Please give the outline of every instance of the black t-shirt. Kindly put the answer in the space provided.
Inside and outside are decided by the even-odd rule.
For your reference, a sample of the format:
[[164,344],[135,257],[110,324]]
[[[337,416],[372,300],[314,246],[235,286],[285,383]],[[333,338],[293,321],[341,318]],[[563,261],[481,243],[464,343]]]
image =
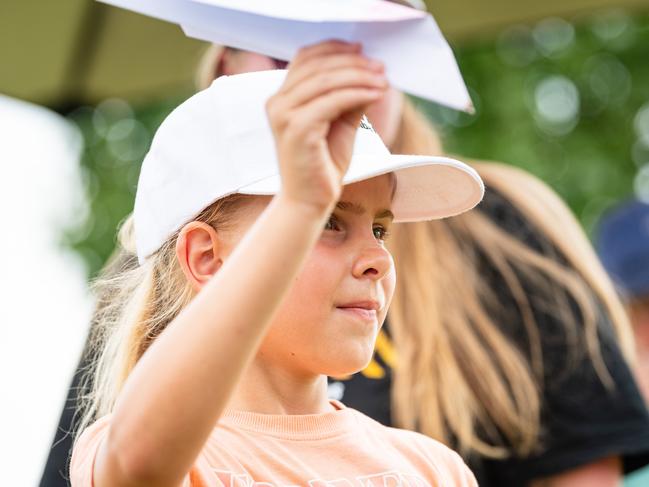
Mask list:
[[[533,479],[555,474],[611,456],[622,456],[626,473],[649,464],[649,414],[630,371],[618,347],[611,325],[606,314],[601,313],[597,325],[602,357],[615,384],[615,389],[607,389],[598,375],[587,351],[578,356],[576,361],[563,325],[550,306],[535,306],[535,300],[531,299],[534,316],[540,330],[544,369],[544,393],[542,399],[540,450],[527,458],[511,458],[504,460],[493,460],[474,456],[465,459],[476,475],[481,487],[524,486]],[[389,335],[389,323],[379,336],[383,347],[377,347],[369,375],[366,370],[346,380],[330,380],[330,393],[350,407],[358,409],[386,425],[390,425],[391,355],[384,352]],[[480,211],[501,228],[539,252],[565,262],[555,249],[544,241],[539,233],[499,194],[491,190],[476,211]],[[518,309],[503,278],[485,258],[480,260],[480,271],[492,289],[497,290],[500,305],[507,310],[507,319],[495,320],[503,326],[504,333],[521,346],[521,351],[529,356],[529,347],[520,316],[511,311]],[[534,294],[528,286],[528,295]]]
[[79,380],[82,372],[88,366],[88,362],[82,361],[79,365],[72,383],[69,390],[61,415],[60,419],[44,470],[39,487],[67,487],[70,485],[69,480],[69,462],[73,444],[72,431],[75,418],[78,419],[76,413],[78,392],[81,385]]

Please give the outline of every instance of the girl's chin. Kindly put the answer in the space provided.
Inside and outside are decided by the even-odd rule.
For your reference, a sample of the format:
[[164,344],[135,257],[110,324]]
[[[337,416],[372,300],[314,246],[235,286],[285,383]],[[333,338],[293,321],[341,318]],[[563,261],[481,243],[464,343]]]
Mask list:
[[339,354],[335,354],[341,359],[334,361],[328,360],[327,363],[322,364],[323,366],[319,368],[321,374],[337,378],[346,377],[357,373],[365,369],[372,359],[372,354],[350,354],[343,358]]

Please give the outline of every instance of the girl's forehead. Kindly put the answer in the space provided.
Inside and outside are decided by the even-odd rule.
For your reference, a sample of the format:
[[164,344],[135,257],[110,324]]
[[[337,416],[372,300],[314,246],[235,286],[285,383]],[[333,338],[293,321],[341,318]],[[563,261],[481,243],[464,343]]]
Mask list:
[[375,206],[383,206],[389,209],[396,190],[396,176],[392,173],[388,173],[344,186],[340,200],[350,200],[362,202],[364,206],[368,205]]

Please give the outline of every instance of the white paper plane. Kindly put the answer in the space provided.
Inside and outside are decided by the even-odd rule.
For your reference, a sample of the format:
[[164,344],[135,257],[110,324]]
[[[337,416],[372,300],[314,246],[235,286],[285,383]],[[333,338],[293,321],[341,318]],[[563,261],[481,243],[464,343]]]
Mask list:
[[457,109],[472,112],[472,103],[452,52],[431,14],[382,0],[98,0],[105,3],[178,24],[188,36],[210,42],[256,52],[276,58],[289,61],[301,47],[330,39],[337,39],[362,43],[365,55],[384,62],[388,81],[400,90]]

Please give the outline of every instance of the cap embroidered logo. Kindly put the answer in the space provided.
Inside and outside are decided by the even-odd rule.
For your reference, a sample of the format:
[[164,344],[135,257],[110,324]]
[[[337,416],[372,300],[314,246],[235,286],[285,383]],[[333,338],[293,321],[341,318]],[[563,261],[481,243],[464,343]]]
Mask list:
[[360,123],[360,128],[370,130],[375,133],[377,133],[376,132],[371,124],[367,118],[366,115],[363,115],[361,120]]

